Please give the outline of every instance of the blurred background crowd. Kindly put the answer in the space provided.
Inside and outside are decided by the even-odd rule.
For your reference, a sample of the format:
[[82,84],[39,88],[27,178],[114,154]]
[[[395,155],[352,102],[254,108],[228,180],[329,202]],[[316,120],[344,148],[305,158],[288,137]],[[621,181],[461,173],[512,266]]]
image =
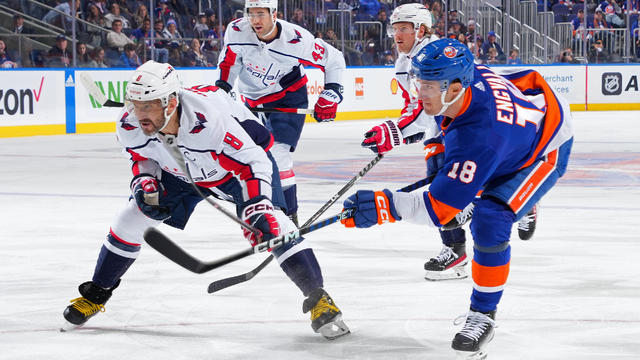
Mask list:
[[[180,67],[205,67],[216,66],[227,24],[243,16],[244,0],[42,0],[0,0],[0,68],[29,67],[137,67],[150,58]],[[605,63],[640,62],[640,31],[638,27],[640,0],[571,1],[555,0],[490,0],[486,1],[458,0],[422,0],[423,4],[431,10],[434,33],[439,37],[455,38],[466,44],[475,54],[477,62],[486,64]],[[278,17],[301,26],[342,51],[349,66],[393,66],[397,53],[392,40],[386,34],[390,16],[395,6],[416,1],[364,0],[279,0]]]

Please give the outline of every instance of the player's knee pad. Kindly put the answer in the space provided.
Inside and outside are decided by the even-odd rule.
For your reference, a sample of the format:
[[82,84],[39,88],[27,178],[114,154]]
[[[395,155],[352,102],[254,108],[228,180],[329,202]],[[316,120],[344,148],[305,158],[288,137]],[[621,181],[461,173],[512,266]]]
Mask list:
[[470,228],[475,244],[477,248],[490,248],[496,246],[503,246],[502,244],[509,241],[511,232],[512,225],[516,219],[515,214],[503,203],[499,200],[489,197],[483,196],[476,204]]
[[291,146],[287,144],[277,142],[271,147],[270,151],[277,165],[279,172],[281,186],[285,190],[289,187],[295,185],[295,174],[293,171],[293,161],[291,153]]
[[135,200],[130,200],[127,204],[117,215],[111,226],[111,231],[118,237],[126,242],[134,244],[138,244],[142,243],[144,231],[149,227],[157,226],[161,221],[151,219],[143,214],[137,206]]

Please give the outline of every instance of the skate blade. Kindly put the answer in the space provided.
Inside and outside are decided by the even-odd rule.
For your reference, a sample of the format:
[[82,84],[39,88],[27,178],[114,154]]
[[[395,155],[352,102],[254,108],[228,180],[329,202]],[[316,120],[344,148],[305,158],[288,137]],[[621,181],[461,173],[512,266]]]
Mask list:
[[343,321],[340,315],[339,315],[330,322],[320,327],[316,332],[322,334],[326,339],[333,340],[337,338],[341,337],[350,333],[350,329],[347,326]]
[[426,271],[425,278],[426,280],[435,281],[448,280],[463,279],[468,277],[464,265],[441,271]]
[[74,330],[82,325],[79,325],[73,324],[67,321],[64,321],[64,322],[60,328],[59,331],[62,332],[66,332]]
[[487,359],[488,353],[486,350],[480,350],[476,352],[458,351],[456,351],[456,359],[459,360],[482,360]]

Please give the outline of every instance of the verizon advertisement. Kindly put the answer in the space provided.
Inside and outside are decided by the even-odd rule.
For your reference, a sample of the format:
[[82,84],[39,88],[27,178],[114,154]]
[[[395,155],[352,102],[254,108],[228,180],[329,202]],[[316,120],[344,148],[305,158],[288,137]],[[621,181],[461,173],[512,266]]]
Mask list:
[[65,80],[63,71],[0,71],[0,126],[46,125],[65,124]]

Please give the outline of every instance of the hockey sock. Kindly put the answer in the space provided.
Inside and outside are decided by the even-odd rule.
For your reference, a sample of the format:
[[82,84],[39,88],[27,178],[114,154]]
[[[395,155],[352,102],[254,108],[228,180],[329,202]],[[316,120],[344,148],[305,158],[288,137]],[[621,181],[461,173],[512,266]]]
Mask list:
[[283,188],[283,190],[285,199],[287,206],[288,212],[287,210],[287,215],[289,215],[297,213],[298,208],[297,195],[297,186],[296,184]]
[[135,260],[140,251],[140,245],[136,244],[126,243],[122,240],[118,238],[110,232],[100,251],[92,280],[97,285],[104,288],[112,288]]
[[465,231],[461,228],[457,228],[450,230],[444,230],[440,231],[440,236],[442,240],[443,244],[451,247],[455,243],[465,243],[466,240],[465,235]]
[[308,296],[315,289],[323,287],[323,279],[320,267],[314,254],[312,249],[307,248],[292,255],[282,262],[280,266],[288,277],[294,282],[299,289],[303,292],[304,296]]

